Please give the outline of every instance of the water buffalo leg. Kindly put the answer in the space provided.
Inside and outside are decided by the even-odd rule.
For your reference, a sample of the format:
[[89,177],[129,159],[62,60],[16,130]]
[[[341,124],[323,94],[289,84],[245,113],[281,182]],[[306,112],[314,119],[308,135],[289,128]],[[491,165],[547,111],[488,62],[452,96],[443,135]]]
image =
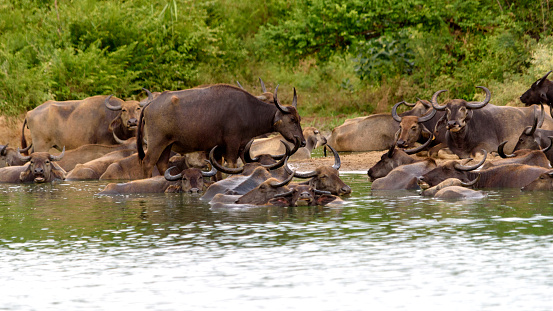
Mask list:
[[156,165],[160,173],[160,175],[163,175],[168,168],[168,165],[170,157],[171,152],[172,144],[171,144],[164,149],[160,156],[158,161],[157,161]]
[[143,161],[142,159],[143,178],[147,178],[152,177],[152,172],[154,165],[156,165],[160,158],[161,154],[165,149],[168,145],[155,144],[157,145],[149,144],[146,152]]

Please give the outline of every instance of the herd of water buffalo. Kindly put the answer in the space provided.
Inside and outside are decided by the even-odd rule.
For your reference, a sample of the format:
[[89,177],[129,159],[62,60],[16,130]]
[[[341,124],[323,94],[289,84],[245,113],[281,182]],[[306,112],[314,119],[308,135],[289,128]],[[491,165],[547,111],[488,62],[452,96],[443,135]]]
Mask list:
[[[141,101],[126,101],[110,96],[94,96],[82,100],[46,102],[26,114],[21,134],[21,149],[1,145],[0,154],[5,167],[0,168],[0,182],[15,183],[39,183],[60,180],[131,180],[125,183],[111,183],[99,194],[117,194],[167,192],[203,193],[202,198],[214,205],[244,204],[289,206],[334,204],[341,201],[340,196],[351,194],[351,188],[340,179],[338,170],[341,164],[338,151],[358,151],[387,150],[379,162],[367,171],[374,190],[423,189],[423,194],[439,197],[479,197],[483,195],[477,188],[521,188],[525,190],[553,190],[553,148],[553,120],[550,113],[553,100],[553,83],[547,79],[550,72],[534,83],[520,98],[526,107],[497,106],[490,104],[491,94],[486,87],[477,86],[487,94],[481,102],[453,99],[440,104],[437,99],[445,90],[437,91],[429,101],[419,99],[414,105],[403,101],[394,105],[391,114],[379,114],[349,120],[333,130],[328,140],[316,129],[311,127],[302,129],[298,112],[296,90],[290,106],[282,105],[277,97],[278,85],[273,93],[267,92],[261,80],[263,94],[255,96],[240,87],[224,84],[208,85],[180,91],[146,92],[147,97]],[[296,172],[287,165],[289,159],[310,157],[311,149],[325,145],[332,151],[335,160],[332,166],[321,165],[311,172]],[[435,158],[443,148],[460,158],[438,165]],[[488,152],[497,152],[503,159],[485,162]],[[400,114],[397,110],[402,104],[412,108]],[[294,177],[306,180],[300,183],[291,181]],[[54,155],[49,152],[53,147],[61,154]],[[27,144],[26,131],[30,132],[31,142]],[[413,155],[427,152],[428,158]],[[276,132],[278,136],[267,138],[263,137]],[[543,104],[551,106],[546,112]]]

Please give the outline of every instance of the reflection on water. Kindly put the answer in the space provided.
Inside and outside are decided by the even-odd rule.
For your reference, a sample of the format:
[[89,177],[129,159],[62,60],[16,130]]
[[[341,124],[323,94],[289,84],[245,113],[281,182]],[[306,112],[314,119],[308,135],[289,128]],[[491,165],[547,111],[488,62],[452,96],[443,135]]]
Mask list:
[[96,196],[106,182],[64,182],[51,185],[0,185],[0,272],[1,310],[72,310],[82,308],[105,310],[135,309],[144,310],[261,309],[378,310],[423,308],[433,310],[448,308],[471,310],[544,310],[553,308],[553,299],[550,293],[553,288],[553,217],[551,194],[547,192],[523,193],[517,190],[488,191],[488,197],[482,200],[446,201],[420,197],[415,191],[372,193],[364,174],[342,174],[354,192],[342,206],[329,208],[313,207],[282,208],[270,207],[250,207],[227,209],[213,209],[197,197],[178,194],[160,194],[117,196]]

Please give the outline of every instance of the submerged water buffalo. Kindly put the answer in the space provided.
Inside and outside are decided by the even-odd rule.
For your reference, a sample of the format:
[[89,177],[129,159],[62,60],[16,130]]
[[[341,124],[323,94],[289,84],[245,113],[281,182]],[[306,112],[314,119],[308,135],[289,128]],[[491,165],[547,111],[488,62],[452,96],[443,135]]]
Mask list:
[[526,185],[521,188],[522,191],[535,191],[542,190],[549,191],[553,190],[553,170],[549,170],[544,172],[543,172],[532,181]]
[[[504,141],[514,141],[520,134],[525,127],[533,121],[534,116],[534,112],[533,108],[519,108],[503,106],[501,107],[490,104],[491,94],[489,90],[481,85],[477,87],[485,91],[486,95],[485,99],[481,102],[471,102],[461,99],[454,99],[443,105],[439,105],[437,101],[437,96],[447,90],[441,90],[435,93],[432,98],[432,104],[435,109],[441,111],[446,111],[447,124],[446,141],[447,146],[454,153],[461,158],[467,158],[477,153],[482,149],[492,151],[496,151],[500,143]],[[512,150],[512,146],[507,146],[508,153]]]
[[87,144],[116,144],[113,133],[124,140],[136,135],[137,121],[141,108],[138,101],[126,101],[110,96],[93,96],[83,100],[61,101],[48,101],[27,113],[23,124],[21,142],[23,149],[28,145],[24,134],[25,125],[30,129],[34,151],[48,151],[51,147],[59,150],[63,147],[69,150]]
[[136,153],[135,150],[125,149],[111,152],[101,157],[91,161],[85,162],[87,163],[77,164],[67,175],[67,180],[98,180],[106,170],[112,163],[116,161],[132,155]]
[[340,198],[334,195],[330,194],[330,192],[318,190],[309,185],[294,185],[289,187],[292,189],[288,192],[275,195],[268,203],[272,205],[280,206],[285,207],[308,206],[323,206],[328,204],[336,200],[341,200]]
[[534,104],[544,103],[551,106],[553,102],[553,83],[547,79],[548,75],[553,71],[549,71],[541,78],[534,82],[531,86],[520,98],[521,102],[522,102],[527,106]]
[[219,84],[206,87],[173,92],[165,91],[144,108],[140,117],[139,128],[143,120],[148,130],[146,136],[148,144],[148,149],[145,155],[141,145],[142,135],[138,130],[138,148],[139,156],[142,162],[144,176],[149,177],[155,165],[161,171],[165,171],[171,150],[181,153],[186,153],[196,151],[208,151],[218,145],[221,151],[215,157],[219,159],[223,155],[230,167],[235,167],[238,159],[246,144],[254,137],[271,132],[279,132],[287,140],[291,142],[299,141],[301,147],[306,145],[300,124],[300,117],[296,108],[298,97],[294,97],[292,106],[283,106],[279,103],[277,95],[278,85],[274,92],[275,105],[267,104],[245,91],[230,85]]
[[27,164],[20,166],[13,166],[2,168],[0,170],[0,182],[9,183],[42,183],[65,179],[66,173],[55,161],[58,161],[63,158],[65,150],[65,148],[59,156],[54,156],[46,152],[35,152],[28,156],[19,155],[21,161]]
[[426,196],[433,197],[441,190],[445,188],[454,186],[471,187],[479,180],[480,176],[479,174],[473,181],[468,182],[464,182],[456,178],[449,178],[430,188],[429,185],[423,182],[419,179],[418,184],[419,182],[419,187],[423,190],[421,193],[422,196]]

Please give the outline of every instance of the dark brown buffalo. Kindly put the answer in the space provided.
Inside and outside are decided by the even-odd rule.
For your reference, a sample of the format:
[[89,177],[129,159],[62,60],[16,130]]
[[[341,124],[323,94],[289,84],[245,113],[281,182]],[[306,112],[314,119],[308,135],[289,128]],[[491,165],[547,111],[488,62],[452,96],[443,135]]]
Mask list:
[[395,168],[388,174],[385,177],[376,179],[371,186],[371,190],[411,190],[418,189],[418,177],[436,168],[436,163],[434,159],[427,158],[422,161],[404,165]]
[[67,175],[66,180],[98,180],[106,170],[110,164],[116,161],[125,158],[137,152],[134,150],[125,149],[111,152],[97,159],[81,164],[77,164],[74,169],[70,171]]
[[[437,100],[438,95],[447,90],[441,90],[435,93],[432,98],[433,107],[437,110],[441,110],[446,111],[447,128],[446,137],[446,143],[450,150],[461,158],[467,158],[478,153],[481,149],[492,151],[496,151],[500,143],[504,141],[514,141],[520,134],[527,124],[531,124],[534,118],[534,111],[532,107],[520,108],[502,106],[500,107],[489,104],[491,97],[491,93],[487,88],[478,86],[486,92],[486,98],[481,102],[468,102],[462,99],[454,99],[443,105],[438,105]],[[509,153],[512,149],[511,146],[506,147]]]
[[19,154],[15,149],[11,147],[8,147],[8,144],[4,145],[0,145],[0,167],[11,166],[20,166],[25,164],[25,162],[23,162],[19,156],[20,152],[22,154],[28,151],[32,146],[30,146],[23,150],[19,150],[19,152]]
[[9,183],[42,183],[65,179],[66,172],[54,162],[63,158],[65,150],[63,150],[61,154],[57,156],[53,156],[47,152],[35,152],[28,156],[19,155],[21,161],[27,164],[20,166],[14,166],[2,168],[0,170],[0,182]]
[[551,142],[553,142],[553,138],[552,136],[549,146],[541,150],[530,150],[526,149],[518,150],[511,154],[505,154],[503,150],[503,146],[507,143],[505,142],[499,145],[498,149],[498,153],[502,159],[496,160],[489,162],[485,163],[482,168],[485,169],[495,166],[518,163],[519,164],[523,164],[543,167],[547,168],[551,167],[550,161],[547,156],[546,153],[552,146]]
[[530,88],[520,97],[521,102],[522,102],[527,106],[534,104],[539,104],[544,103],[551,106],[553,102],[553,83],[547,79],[548,75],[553,71],[549,71],[549,72],[532,84]]
[[141,108],[138,101],[126,101],[110,96],[93,96],[83,100],[61,101],[48,101],[28,112],[23,125],[21,143],[24,149],[27,145],[24,133],[25,125],[30,129],[34,151],[47,151],[51,148],[56,148],[61,151],[62,146],[69,150],[87,144],[117,144],[112,133],[123,139],[127,139],[136,135],[137,121]]
[[290,186],[291,190],[288,192],[275,195],[274,198],[269,200],[268,203],[272,205],[280,206],[285,207],[308,206],[323,206],[328,204],[340,198],[333,195],[326,191],[322,191],[315,189],[309,185],[296,185],[294,186]]
[[297,97],[294,95],[293,106],[282,107],[277,98],[277,88],[274,95],[275,105],[267,104],[245,91],[233,86],[220,84],[206,87],[173,92],[168,91],[164,92],[146,106],[141,115],[140,126],[143,118],[147,131],[148,150],[145,155],[141,146],[141,130],[138,131],[138,145],[139,156],[142,161],[144,176],[149,177],[155,165],[162,171],[166,170],[171,148],[180,153],[186,153],[196,151],[208,151],[217,145],[222,149],[216,158],[224,157],[231,167],[236,167],[236,162],[247,143],[254,137],[271,132],[279,132],[287,140],[292,142],[299,141],[301,146],[305,146],[305,141],[300,124],[300,117],[296,109]]
[[386,153],[382,155],[380,160],[374,166],[369,169],[367,173],[371,182],[372,182],[379,178],[385,177],[391,171],[395,168],[402,165],[411,164],[416,162],[425,161],[422,159],[415,159],[409,155],[419,152],[428,146],[432,140],[433,136],[431,135],[425,144],[415,148],[411,149],[402,150],[396,148],[396,145],[392,145],[392,147]]
[[293,178],[292,174],[287,180],[281,181],[274,178],[270,178],[263,182],[257,187],[238,198],[235,203],[238,204],[263,205],[268,204],[269,200],[271,200],[276,194],[286,193],[290,191],[289,187],[287,186]]
[[109,194],[109,195],[122,194],[153,193],[175,192],[196,193],[202,192],[207,185],[204,181],[204,177],[208,177],[213,176],[216,172],[214,169],[209,172],[204,172],[197,168],[188,168],[175,175],[170,175],[172,170],[177,171],[175,167],[171,167],[165,174],[164,176],[158,176],[146,179],[135,180],[127,183],[111,183],[106,186],[107,187],[98,194],[102,195]]
[[[268,170],[261,166],[257,166],[252,172],[251,174],[247,175],[238,174],[229,176],[225,179],[218,181],[209,186],[205,193],[200,199],[204,201],[211,201],[217,194],[238,195],[243,195],[258,186],[265,181],[271,178],[274,178]],[[213,167],[217,167],[215,163]],[[276,180],[282,180],[281,178]]]
[[[551,164],[553,161],[553,149],[549,148],[551,146],[551,142],[553,138],[553,130],[547,130],[539,128],[543,122],[543,118],[538,119],[538,117],[536,116],[532,125],[525,128],[520,135],[514,149],[515,152],[519,150],[540,150],[544,151]],[[542,116],[543,114],[543,108],[542,110]]]
[[539,176],[529,183],[521,188],[522,191],[535,191],[542,190],[549,191],[553,190],[553,170],[547,170],[549,171],[542,172]]

